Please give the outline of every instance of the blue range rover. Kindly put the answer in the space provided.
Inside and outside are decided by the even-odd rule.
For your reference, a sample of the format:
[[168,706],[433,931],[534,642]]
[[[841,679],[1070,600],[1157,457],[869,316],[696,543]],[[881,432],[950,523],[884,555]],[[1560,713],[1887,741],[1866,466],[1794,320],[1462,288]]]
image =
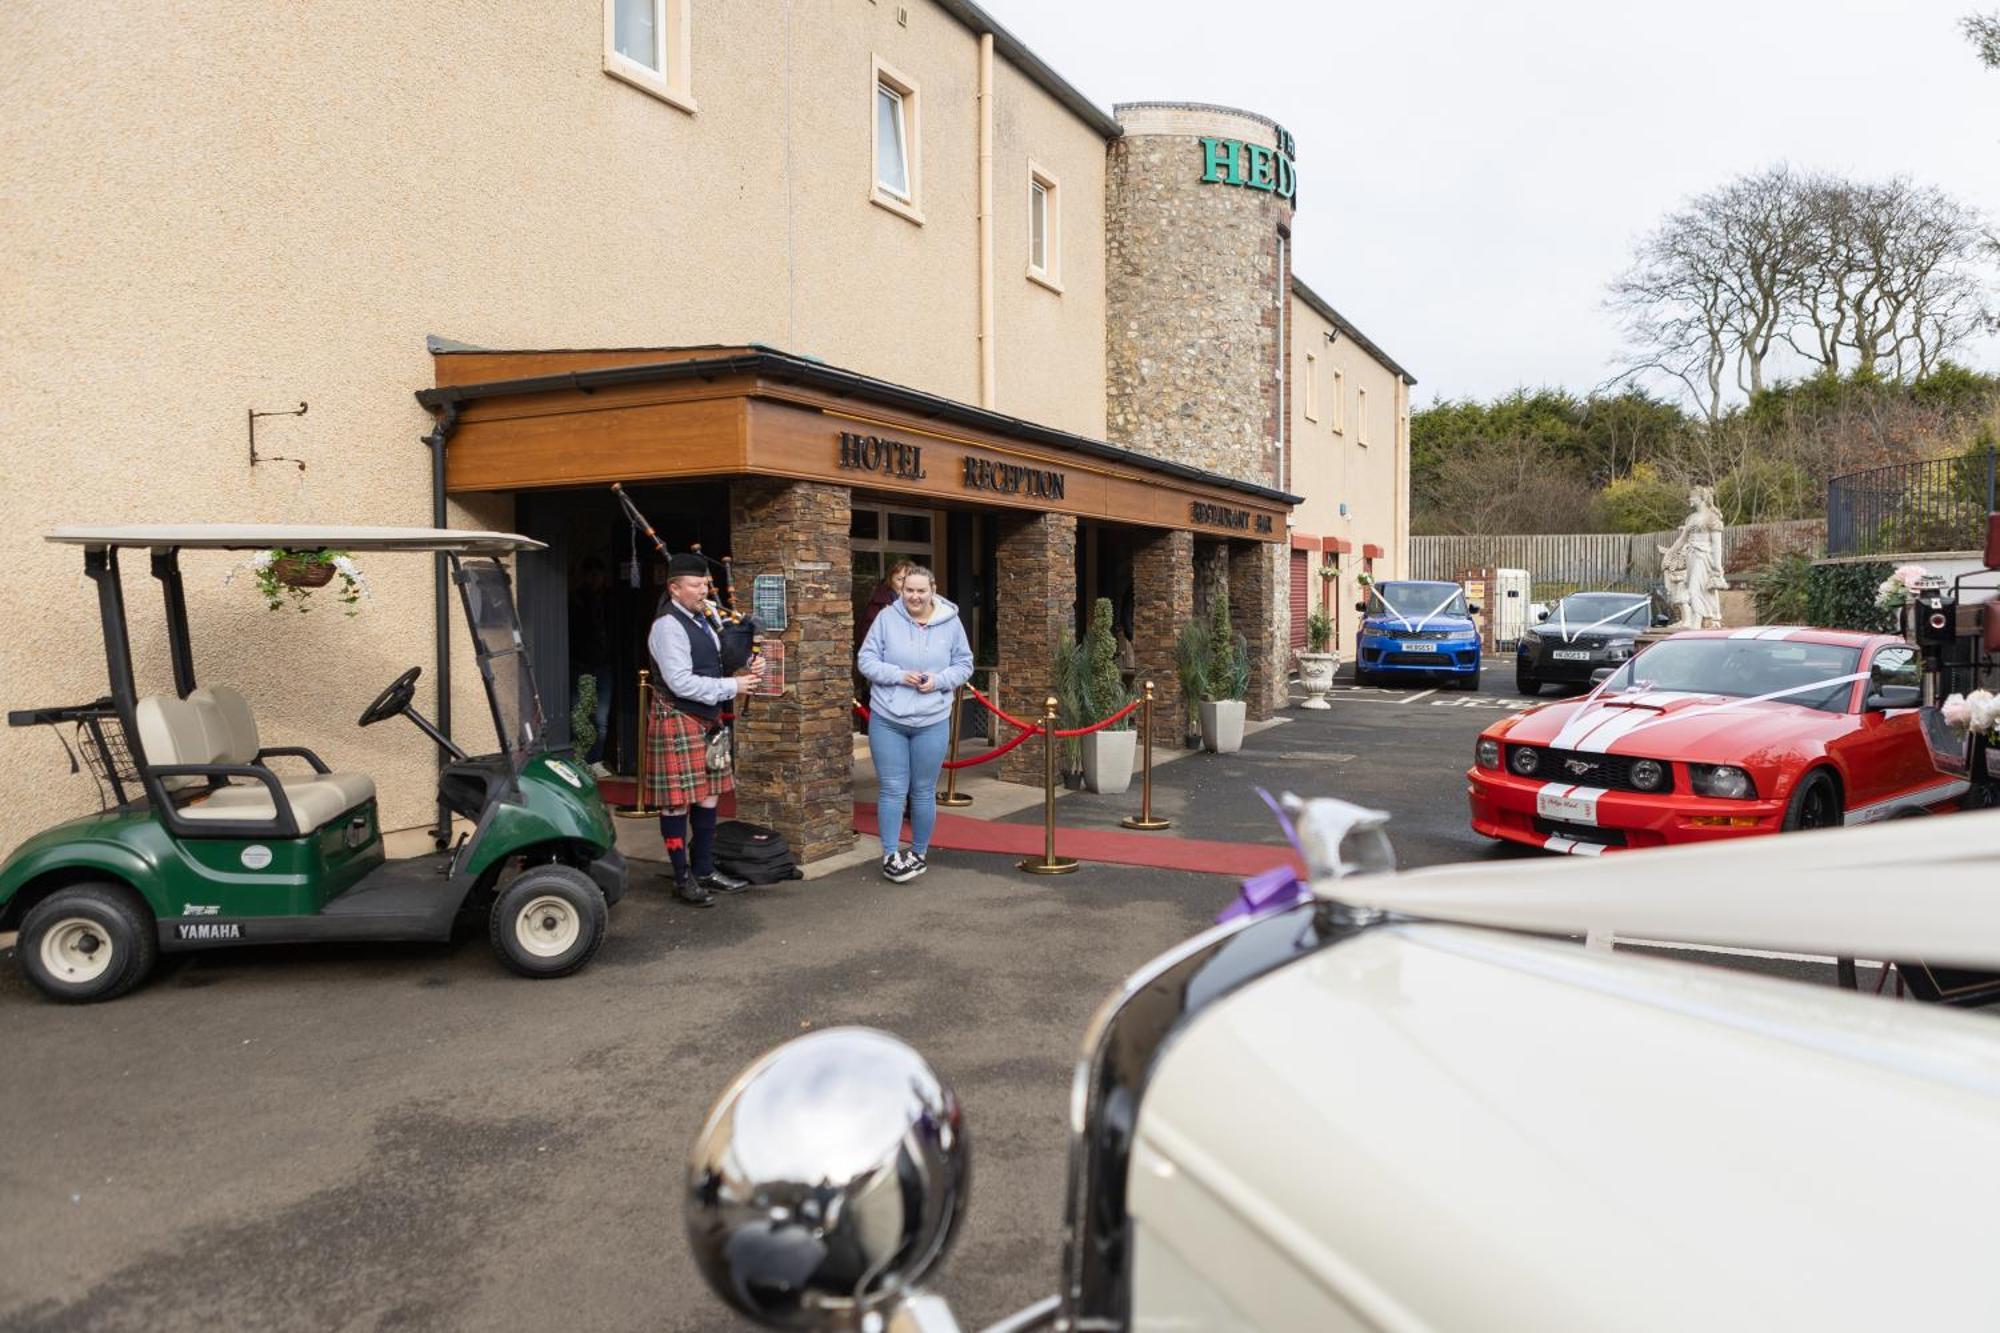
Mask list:
[[1478,628],[1471,618],[1480,608],[1468,605],[1462,588],[1455,583],[1399,580],[1372,584],[1364,601],[1356,607],[1364,616],[1359,630],[1355,680],[1362,685],[1385,684],[1398,677],[1442,676],[1458,689],[1477,689],[1482,650]]

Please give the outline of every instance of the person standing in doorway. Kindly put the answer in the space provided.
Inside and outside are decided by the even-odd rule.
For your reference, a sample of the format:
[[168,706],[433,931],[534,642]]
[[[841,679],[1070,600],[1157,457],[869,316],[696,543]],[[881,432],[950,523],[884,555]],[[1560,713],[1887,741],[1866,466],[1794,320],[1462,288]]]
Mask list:
[[765,667],[760,657],[743,670],[726,675],[721,664],[721,628],[706,603],[710,588],[707,561],[701,555],[681,554],[669,559],[668,596],[651,628],[647,644],[660,681],[647,727],[648,764],[646,797],[659,803],[662,838],[673,870],[676,896],[697,907],[712,906],[715,893],[737,893],[750,886],[746,880],[718,871],[711,860],[719,797],[733,789],[733,773],[727,765],[728,743],[723,731],[722,705],[763,683]]
[[[935,594],[933,574],[924,566],[912,565],[904,572],[899,598],[875,618],[857,654],[857,667],[871,684],[869,738],[878,784],[878,822],[885,855],[881,866],[886,879],[902,884],[924,873],[936,816],[936,786],[947,749],[952,698],[973,672],[973,657],[956,605]],[[901,834],[907,805],[911,838],[910,851],[902,851]]]
[[595,699],[592,718],[596,732],[585,757],[592,774],[600,779],[612,776],[602,762],[606,749],[612,705],[612,658],[609,628],[609,578],[604,560],[593,555],[580,562],[568,606],[569,660],[574,686],[572,700],[580,699],[583,679],[588,678],[594,683]]
[[884,578],[874,589],[864,611],[864,620],[860,627],[860,634],[864,639],[881,611],[896,602],[901,595],[903,578],[913,563],[907,560],[899,560],[890,567]]

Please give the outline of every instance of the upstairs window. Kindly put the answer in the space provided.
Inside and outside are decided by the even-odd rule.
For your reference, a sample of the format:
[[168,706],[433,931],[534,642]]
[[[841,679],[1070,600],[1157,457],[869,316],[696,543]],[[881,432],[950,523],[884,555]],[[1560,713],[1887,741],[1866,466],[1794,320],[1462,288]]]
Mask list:
[[691,0],[604,0],[605,50],[603,60],[606,73],[682,109],[696,111],[690,81]]
[[1316,422],[1319,418],[1317,357],[1312,353],[1306,353],[1302,389],[1302,411],[1305,419]]
[[1356,417],[1356,443],[1364,448],[1370,443],[1367,398],[1367,392],[1364,388],[1357,390],[1356,399],[1357,404]]
[[920,157],[921,129],[919,93],[915,83],[892,70],[878,59],[874,63],[873,100],[873,201],[918,223],[924,221],[920,210],[921,165]]
[[1345,431],[1346,419],[1345,404],[1346,400],[1344,371],[1336,367],[1333,372],[1333,401],[1331,428],[1334,433],[1339,434]]
[[1062,290],[1060,282],[1060,186],[1054,175],[1029,161],[1028,278],[1057,292]]

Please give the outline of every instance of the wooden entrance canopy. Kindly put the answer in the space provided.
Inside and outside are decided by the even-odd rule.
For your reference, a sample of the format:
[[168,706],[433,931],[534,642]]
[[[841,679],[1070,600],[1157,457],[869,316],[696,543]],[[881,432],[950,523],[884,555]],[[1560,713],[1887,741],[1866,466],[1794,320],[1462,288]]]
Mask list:
[[577,351],[442,351],[435,354],[436,387],[418,392],[419,402],[449,422],[444,486],[453,493],[757,475],[839,484],[893,495],[909,503],[1016,507],[1259,541],[1284,541],[1287,515],[1300,497],[1181,465],[761,347]]

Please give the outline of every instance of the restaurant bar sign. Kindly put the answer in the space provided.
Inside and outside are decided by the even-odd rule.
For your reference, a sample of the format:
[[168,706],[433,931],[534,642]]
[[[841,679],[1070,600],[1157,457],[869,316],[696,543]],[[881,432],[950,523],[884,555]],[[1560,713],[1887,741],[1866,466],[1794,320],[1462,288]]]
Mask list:
[[1190,507],[1191,520],[1196,524],[1270,535],[1274,531],[1272,515],[1266,513],[1256,513],[1211,502],[1193,501]]
[[1297,183],[1294,140],[1288,131],[1277,128],[1277,148],[1236,140],[1204,137],[1200,139],[1203,167],[1202,182],[1223,184],[1269,192],[1287,201],[1295,199]]

